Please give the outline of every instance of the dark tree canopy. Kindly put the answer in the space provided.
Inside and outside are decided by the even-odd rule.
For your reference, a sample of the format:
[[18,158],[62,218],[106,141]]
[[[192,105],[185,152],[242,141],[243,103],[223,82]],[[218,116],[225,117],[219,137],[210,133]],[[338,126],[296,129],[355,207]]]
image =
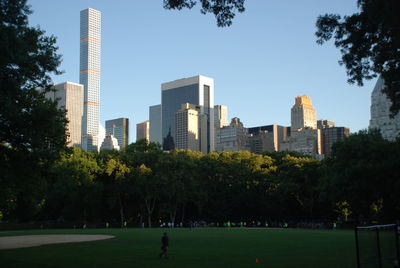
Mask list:
[[51,81],[49,73],[58,73],[57,68],[62,58],[56,53],[55,36],[46,37],[41,29],[28,26],[28,16],[31,12],[26,0],[0,0],[0,155],[0,210],[6,214],[12,214],[16,209],[20,219],[29,218],[39,206],[46,183],[44,178],[48,167],[58,156],[60,151],[65,147],[66,139],[66,120],[64,111],[57,109],[57,104],[45,98],[45,92],[51,87]]
[[380,75],[385,80],[385,87],[384,91],[392,102],[391,110],[392,116],[398,113],[400,109],[400,17],[399,13],[400,7],[400,0],[358,0],[358,7],[361,11],[352,15],[342,17],[337,14],[327,14],[318,18],[316,25],[318,29],[316,35],[318,38],[317,43],[321,44],[333,38],[335,39],[335,46],[339,48],[342,54],[342,59],[338,62],[346,66],[349,83],[356,83],[362,87],[364,79],[368,80]]
[[184,8],[193,8],[197,2],[201,2],[201,13],[204,14],[211,13],[215,15],[217,22],[218,27],[223,27],[230,26],[234,17],[236,12],[243,13],[245,10],[244,4],[245,0],[164,0],[164,8],[169,9],[175,9],[180,10]]

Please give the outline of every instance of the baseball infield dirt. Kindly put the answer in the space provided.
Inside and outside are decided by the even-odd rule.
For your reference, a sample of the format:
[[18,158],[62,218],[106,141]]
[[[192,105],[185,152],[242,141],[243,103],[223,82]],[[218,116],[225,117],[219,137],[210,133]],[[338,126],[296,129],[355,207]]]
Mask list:
[[26,235],[24,236],[10,236],[0,237],[0,250],[39,246],[49,244],[68,243],[83,242],[108,239],[115,237],[110,235]]

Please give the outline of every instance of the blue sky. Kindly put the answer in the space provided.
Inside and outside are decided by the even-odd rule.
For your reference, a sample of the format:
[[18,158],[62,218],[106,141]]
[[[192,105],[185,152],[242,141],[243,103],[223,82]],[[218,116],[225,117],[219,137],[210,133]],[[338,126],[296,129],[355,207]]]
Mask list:
[[229,118],[239,117],[246,127],[271,124],[290,125],[290,111],[296,96],[306,94],[310,96],[317,111],[317,118],[333,120],[337,126],[347,126],[353,132],[367,128],[370,117],[370,95],[376,80],[367,81],[363,87],[348,84],[344,66],[339,66],[340,53],[331,42],[322,46],[315,43],[315,22],[318,16],[327,13],[351,14],[357,11],[356,0],[246,0],[246,12],[236,16],[232,26],[227,28],[217,28],[214,15],[201,15],[198,7],[191,10],[171,11],[162,9],[162,0],[73,0],[65,1],[43,0],[29,0],[34,12],[30,17],[30,25],[36,26],[57,37],[59,52],[64,57],[60,69],[66,72],[53,78],[55,83],[67,81],[79,82],[79,11],[89,7],[100,10],[102,15],[101,122],[120,117],[129,117],[131,126],[130,136],[131,142],[136,140],[136,124],[148,119],[148,106],[161,103],[160,83],[200,74],[214,78],[215,86],[215,104],[228,105]]

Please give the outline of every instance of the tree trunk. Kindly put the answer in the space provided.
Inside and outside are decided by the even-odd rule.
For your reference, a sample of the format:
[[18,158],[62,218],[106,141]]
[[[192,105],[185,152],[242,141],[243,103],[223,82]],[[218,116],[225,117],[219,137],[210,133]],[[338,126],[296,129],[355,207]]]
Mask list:
[[182,213],[181,222],[183,225],[185,213],[185,202],[182,206]]
[[124,214],[122,200],[120,194],[119,196],[119,201],[120,209],[121,225],[121,229],[123,226],[124,218]]

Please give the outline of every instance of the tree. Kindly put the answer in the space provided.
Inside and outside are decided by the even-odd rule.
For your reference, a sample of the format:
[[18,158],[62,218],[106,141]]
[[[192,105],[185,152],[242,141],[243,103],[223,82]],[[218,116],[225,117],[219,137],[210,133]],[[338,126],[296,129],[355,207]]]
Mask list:
[[[56,103],[46,99],[44,93],[49,90],[51,81],[49,73],[59,74],[57,68],[61,60],[60,56],[56,54],[55,38],[45,36],[43,31],[38,28],[28,27],[28,16],[31,12],[25,0],[0,0],[0,124],[0,171],[2,175],[0,179],[0,211],[5,211],[5,218],[11,219],[17,210],[20,219],[27,220],[35,215],[31,214],[42,200],[46,185],[45,174],[53,161],[58,157],[60,150],[65,147],[66,139],[65,127],[67,122],[64,111],[57,109]],[[45,90],[37,91],[38,87]]]
[[[201,13],[204,14],[211,13],[215,15],[217,22],[218,27],[223,27],[230,26],[234,17],[235,17],[235,12],[243,13],[245,10],[244,4],[245,0],[198,0],[201,4]],[[169,9],[175,9],[180,10],[184,8],[190,9],[194,7],[198,1],[195,0],[164,0],[164,8]]]
[[352,84],[355,83],[362,87],[364,79],[369,80],[379,75],[385,80],[385,86],[384,91],[392,103],[390,110],[392,116],[396,115],[400,109],[400,17],[398,13],[400,9],[400,1],[396,0],[359,0],[357,1],[360,12],[352,15],[342,17],[337,14],[327,14],[323,16],[319,16],[316,25],[318,29],[316,33],[318,44],[322,44],[333,38],[335,39],[335,46],[339,48],[342,54],[342,59],[338,62],[347,68],[348,82]]

